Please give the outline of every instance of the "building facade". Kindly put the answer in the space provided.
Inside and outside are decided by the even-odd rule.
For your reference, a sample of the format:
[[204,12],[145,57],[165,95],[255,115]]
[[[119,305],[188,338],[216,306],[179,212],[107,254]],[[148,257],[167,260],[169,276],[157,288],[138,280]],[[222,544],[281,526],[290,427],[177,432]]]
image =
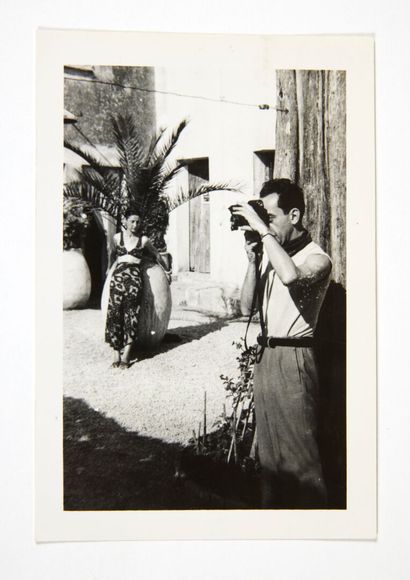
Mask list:
[[[182,160],[186,165],[171,187],[194,188],[206,182],[226,184],[239,189],[234,192],[216,191],[189,201],[171,212],[170,223],[166,239],[168,248],[173,257],[173,272],[176,279],[184,278],[193,289],[198,281],[202,294],[191,292],[186,298],[189,306],[224,312],[227,301],[238,295],[246,267],[242,232],[231,232],[229,206],[238,200],[245,201],[257,195],[263,182],[273,175],[276,113],[272,103],[275,87],[275,70],[268,74],[263,66],[245,70],[241,67],[220,68],[216,62],[214,68],[200,69],[94,66],[66,66],[64,83],[65,139],[90,151],[106,167],[119,167],[111,127],[111,115],[132,113],[139,124],[142,140],[149,142],[153,133],[161,127],[176,127],[183,118],[189,120],[172,155],[174,161]],[[87,236],[85,254],[93,279],[93,298],[98,301],[104,280],[107,251],[116,226],[100,215],[96,217]],[[84,160],[65,148],[65,182],[75,179],[75,169],[84,164]],[[204,293],[204,286],[211,291]]]
[[273,174],[276,114],[272,104],[275,86],[275,71],[268,75],[263,67],[246,71],[240,68],[219,69],[216,62],[215,68],[188,70],[176,68],[155,69],[156,118],[158,126],[176,126],[181,119],[186,118],[190,121],[181,137],[174,156],[188,163],[180,179],[180,186],[185,187],[199,185],[204,182],[227,183],[239,188],[240,192],[216,191],[184,204],[172,212],[167,239],[168,247],[174,258],[174,272],[194,280],[199,277],[220,288],[227,298],[238,294],[246,268],[246,261],[243,245],[243,233],[231,231],[229,206],[237,200],[245,201],[258,194],[262,183]]

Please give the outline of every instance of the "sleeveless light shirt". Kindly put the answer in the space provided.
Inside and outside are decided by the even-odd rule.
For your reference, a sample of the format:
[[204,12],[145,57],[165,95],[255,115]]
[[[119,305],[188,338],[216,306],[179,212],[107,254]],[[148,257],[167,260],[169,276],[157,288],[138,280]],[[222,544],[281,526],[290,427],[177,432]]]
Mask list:
[[[275,337],[313,337],[319,314],[330,280],[330,274],[317,282],[296,284],[289,286],[284,286],[268,261],[264,274],[265,284],[263,302],[263,313],[267,335]],[[320,254],[329,257],[316,243],[311,242],[291,258],[297,267],[302,265],[309,255]]]

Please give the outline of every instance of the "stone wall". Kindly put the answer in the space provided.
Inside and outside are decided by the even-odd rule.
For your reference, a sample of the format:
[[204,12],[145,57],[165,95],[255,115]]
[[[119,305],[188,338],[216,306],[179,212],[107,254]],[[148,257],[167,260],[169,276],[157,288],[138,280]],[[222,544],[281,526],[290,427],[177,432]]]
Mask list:
[[[77,127],[93,144],[111,147],[113,142],[111,119],[111,115],[117,113],[134,115],[141,130],[141,136],[144,141],[148,142],[155,129],[155,97],[152,91],[155,87],[154,69],[150,67],[104,66],[94,66],[84,70],[69,67],[65,67],[64,90],[64,107],[77,117],[77,123],[65,126],[65,138],[77,145],[89,145],[76,129]],[[137,87],[143,90],[128,89],[124,87]]]

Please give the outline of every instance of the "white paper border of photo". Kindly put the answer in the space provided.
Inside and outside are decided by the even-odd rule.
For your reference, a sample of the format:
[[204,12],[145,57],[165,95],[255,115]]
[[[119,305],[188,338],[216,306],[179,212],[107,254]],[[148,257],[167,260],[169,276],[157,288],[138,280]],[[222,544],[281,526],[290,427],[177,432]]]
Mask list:
[[[271,538],[350,539],[371,539],[376,537],[376,355],[375,174],[374,89],[374,44],[371,36],[276,36],[152,33],[40,30],[37,34],[36,78],[36,308],[35,517],[36,541],[126,540],[147,539],[267,539]],[[211,66],[215,62],[236,66],[241,62],[247,67],[263,60],[268,69],[339,69],[347,72],[347,510],[277,510],[129,511],[67,512],[63,510],[62,351],[63,344],[62,267],[63,94],[63,64],[123,65],[134,66]]]

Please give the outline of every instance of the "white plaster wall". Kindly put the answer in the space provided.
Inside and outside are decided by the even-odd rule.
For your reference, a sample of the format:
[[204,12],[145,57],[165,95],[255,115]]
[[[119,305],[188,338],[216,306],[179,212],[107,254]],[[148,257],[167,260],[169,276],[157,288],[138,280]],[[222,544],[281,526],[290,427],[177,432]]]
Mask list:
[[[274,109],[264,110],[254,107],[158,93],[156,97],[157,126],[175,126],[185,117],[191,121],[182,134],[175,153],[176,158],[209,157],[209,181],[230,182],[241,186],[242,193],[216,192],[211,194],[210,209],[210,242],[211,278],[228,288],[237,288],[241,285],[246,267],[246,259],[244,255],[242,233],[230,231],[228,206],[239,198],[246,200],[253,195],[253,152],[262,149],[274,149],[275,137],[275,113]],[[242,67],[221,69],[216,62],[215,67],[206,69],[156,68],[155,73],[155,89],[159,91],[253,104],[274,104],[275,88],[275,71],[256,66],[251,69]],[[174,271],[186,268],[188,214],[186,205],[172,212],[167,239],[169,249],[174,255]]]

